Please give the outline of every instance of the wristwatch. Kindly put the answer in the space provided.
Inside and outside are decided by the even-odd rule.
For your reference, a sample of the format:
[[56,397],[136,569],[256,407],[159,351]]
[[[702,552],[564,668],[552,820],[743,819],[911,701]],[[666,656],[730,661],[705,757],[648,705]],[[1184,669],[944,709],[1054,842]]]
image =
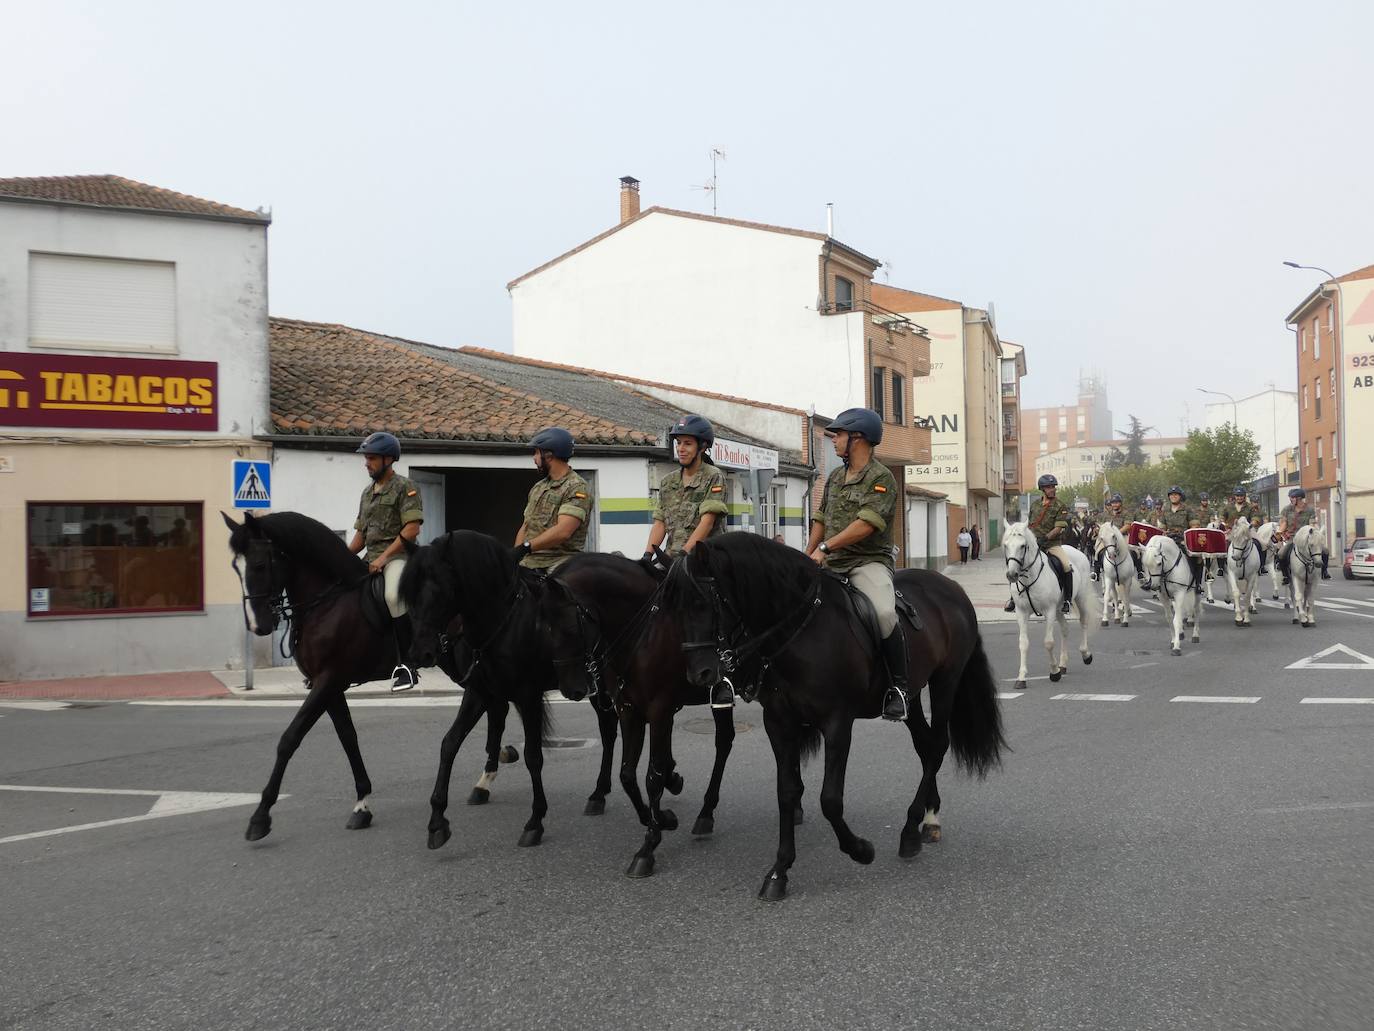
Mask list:
[[830,554],[831,550],[827,543],[821,542],[818,546],[818,551],[826,555]]
[[525,553],[527,555],[532,553],[532,545],[531,541],[527,540],[522,542],[521,547]]

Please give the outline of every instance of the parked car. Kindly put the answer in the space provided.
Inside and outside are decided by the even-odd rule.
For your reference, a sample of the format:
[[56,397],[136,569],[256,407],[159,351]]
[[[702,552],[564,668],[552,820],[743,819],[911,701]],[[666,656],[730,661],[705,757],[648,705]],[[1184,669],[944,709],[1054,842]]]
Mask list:
[[1343,565],[1343,575],[1345,579],[1366,578],[1374,578],[1374,537],[1360,537],[1353,540],[1350,548],[1346,550]]

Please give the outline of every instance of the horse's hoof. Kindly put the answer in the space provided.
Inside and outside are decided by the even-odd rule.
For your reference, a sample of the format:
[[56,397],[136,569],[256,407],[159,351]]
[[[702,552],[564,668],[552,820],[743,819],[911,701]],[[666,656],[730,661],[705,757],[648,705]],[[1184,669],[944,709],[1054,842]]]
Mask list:
[[507,764],[511,764],[519,761],[520,754],[514,745],[506,745],[501,748],[498,758],[500,763]]
[[604,815],[606,808],[606,802],[604,797],[594,795],[589,797],[584,808],[584,815],[589,816],[597,816]]
[[702,837],[709,836],[713,833],[714,825],[713,817],[703,816],[699,816],[696,820],[691,831],[692,836],[697,837]]
[[1110,621],[1107,619],[1101,619],[1100,626],[1104,628],[1110,626]]
[[1027,690],[1027,682],[1024,680],[1017,680],[1014,685],[1014,689],[1019,690]]
[[250,842],[260,840],[268,835],[271,829],[271,821],[270,817],[265,817],[261,819],[251,819],[245,834],[245,839]]
[[639,879],[650,877],[653,873],[655,860],[651,853],[650,855],[636,855],[625,872],[627,877]]
[[680,773],[675,771],[668,776],[665,782],[666,791],[675,796],[680,794],[684,787],[684,780]]
[[804,824],[804,811],[799,804],[794,810],[793,816],[794,826],[798,826]]
[[875,857],[875,849],[872,843],[866,839],[858,838],[850,854],[853,860],[862,865],[868,865],[872,863]]
[[921,852],[923,835],[919,832],[909,834],[904,831],[901,836],[898,854],[900,858],[909,860],[914,858]]
[[531,847],[539,845],[542,840],[543,830],[542,826],[533,827],[525,829],[518,842],[518,847]]
[[938,843],[941,841],[942,831],[940,826],[927,824],[922,827],[922,840],[928,843]]
[[1315,621],[1302,624],[1304,628],[1315,628]]
[[1171,656],[1181,656],[1182,654],[1181,648],[1171,648]]
[[1049,674],[1049,681],[1056,683],[1062,678],[1062,674],[1057,668]]
[[1194,634],[1190,639],[1192,643],[1196,644],[1200,642],[1200,637]]
[[490,790],[479,787],[474,787],[467,799],[467,804],[472,805],[483,805],[488,803],[490,799]]
[[352,813],[346,825],[346,829],[352,830],[363,829],[370,827],[373,817],[372,811],[366,810],[360,810]]
[[759,899],[771,902],[782,901],[787,895],[787,878],[785,874],[771,873],[766,879],[758,895]]
[[1300,621],[1297,617],[1293,617],[1290,622],[1294,625],[1298,625]]
[[439,849],[449,841],[452,836],[451,829],[446,821],[442,826],[430,830],[428,836],[427,845],[428,849],[433,850]]
[[679,822],[674,812],[670,809],[661,809],[659,813],[659,827],[665,831],[673,831],[679,828]]
[[1083,656],[1082,660],[1085,665],[1091,665],[1093,661],[1093,656],[1090,652],[1089,654]]

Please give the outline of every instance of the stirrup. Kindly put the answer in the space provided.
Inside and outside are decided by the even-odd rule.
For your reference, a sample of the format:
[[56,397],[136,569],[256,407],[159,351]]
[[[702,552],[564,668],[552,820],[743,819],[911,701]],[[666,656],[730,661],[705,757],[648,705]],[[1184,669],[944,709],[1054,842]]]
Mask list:
[[1070,597],[1065,597],[1062,602],[1061,607],[1061,612],[1064,614],[1071,614],[1073,606],[1073,599]]
[[414,688],[418,680],[418,676],[407,666],[403,664],[396,666],[393,670],[394,679],[391,688],[391,693],[399,693]]
[[730,709],[734,707],[735,701],[735,694],[732,683],[728,677],[722,677],[712,689],[710,705],[711,709]]
[[905,691],[900,687],[893,685],[887,691],[884,697],[882,716],[884,720],[895,722],[905,722],[909,716],[909,701]]

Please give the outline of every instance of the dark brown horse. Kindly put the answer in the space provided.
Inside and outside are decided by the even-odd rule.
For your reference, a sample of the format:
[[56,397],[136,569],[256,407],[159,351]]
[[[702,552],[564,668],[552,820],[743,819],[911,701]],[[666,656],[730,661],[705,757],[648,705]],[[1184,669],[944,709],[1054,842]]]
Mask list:
[[[241,525],[222,513],[228,527],[235,568],[243,583],[245,621],[255,635],[270,636],[284,620],[290,621],[289,638],[296,662],[308,686],[308,694],[279,741],[273,770],[244,836],[253,842],[271,833],[270,809],[277,801],[288,762],[321,715],[329,713],[355,778],[356,803],[347,823],[349,829],[367,828],[374,818],[369,802],[372,786],[362,759],[345,692],[351,685],[388,678],[397,662],[395,636],[389,629],[378,629],[364,615],[362,591],[368,576],[366,564],[351,553],[334,532],[312,518],[291,511],[255,517],[248,511]],[[500,755],[507,710],[503,706],[489,715],[486,769],[471,801],[484,801]],[[503,757],[509,762],[516,753],[510,749]]]
[[[795,856],[794,813],[801,791],[800,765],[804,752],[825,744],[825,772],[820,807],[836,833],[841,850],[862,865],[873,862],[874,845],[854,833],[844,819],[844,786],[854,720],[879,717],[887,677],[876,637],[866,628],[844,585],[802,553],[751,534],[735,533],[704,541],[668,575],[663,604],[682,632],[690,679],[703,689],[725,675],[758,688],[766,729],[775,754],[780,831],[777,855],[759,894],[765,900],[783,899]],[[924,840],[938,840],[941,801],[935,778],[950,745],[959,763],[980,777],[999,764],[1004,741],[995,683],[983,648],[974,608],[959,585],[932,570],[902,570],[895,577],[897,589],[915,606],[921,629],[905,628],[911,685],[928,684],[931,718],[928,724],[920,706],[913,704],[907,726],[924,771],[900,835],[899,856],[913,858]]]

